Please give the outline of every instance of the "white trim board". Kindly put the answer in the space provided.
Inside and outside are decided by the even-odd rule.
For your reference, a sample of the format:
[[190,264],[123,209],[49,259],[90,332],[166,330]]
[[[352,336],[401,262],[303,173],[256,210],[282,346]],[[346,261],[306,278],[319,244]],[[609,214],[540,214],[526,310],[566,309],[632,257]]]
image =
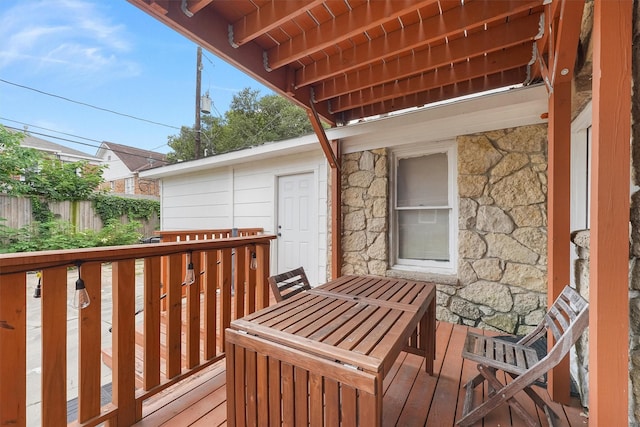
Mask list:
[[[454,102],[345,126],[327,129],[326,133],[329,140],[343,140],[342,150],[343,154],[378,148],[390,147],[419,142],[430,142],[455,138],[456,136],[546,122],[541,116],[548,111],[548,94],[543,84]],[[265,144],[247,149],[192,161],[175,164],[141,172],[140,176],[146,178],[160,178],[194,172],[290,154],[309,152],[321,149],[315,133],[297,138]]]

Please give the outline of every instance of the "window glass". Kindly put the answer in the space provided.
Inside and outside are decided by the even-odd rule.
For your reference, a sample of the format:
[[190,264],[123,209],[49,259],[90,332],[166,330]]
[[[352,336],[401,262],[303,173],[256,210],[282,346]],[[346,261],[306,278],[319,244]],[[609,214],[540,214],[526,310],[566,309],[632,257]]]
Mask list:
[[128,194],[134,194],[134,179],[132,178],[126,178],[125,181],[125,193]]
[[439,152],[421,155],[412,155],[397,158],[396,169],[396,203],[394,211],[395,237],[396,246],[395,255],[398,263],[406,265],[425,266],[441,266],[443,262],[451,262],[451,222],[452,208],[448,202],[454,198],[450,194],[450,176],[448,152]]
[[446,206],[448,203],[448,170],[447,155],[443,152],[423,156],[400,159],[398,163],[397,180],[397,207],[422,206]]
[[411,210],[398,212],[399,257],[404,259],[423,260],[449,261],[449,209],[437,209],[435,210]]

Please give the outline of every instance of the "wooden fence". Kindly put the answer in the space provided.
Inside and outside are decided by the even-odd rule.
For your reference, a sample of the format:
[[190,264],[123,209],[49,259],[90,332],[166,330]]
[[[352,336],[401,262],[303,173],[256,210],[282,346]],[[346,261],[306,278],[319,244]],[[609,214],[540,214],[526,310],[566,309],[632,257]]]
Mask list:
[[[91,201],[85,201],[75,202],[63,201],[61,202],[49,202],[49,208],[56,218],[69,222],[75,222],[76,228],[81,231],[90,229],[98,231],[103,228],[103,224],[101,218],[96,214]],[[13,228],[19,228],[30,224],[33,220],[32,215],[31,200],[27,198],[0,195],[0,218],[5,219],[0,224]],[[149,236],[153,235],[159,224],[158,218],[152,218],[149,220],[141,220],[142,228],[138,231],[145,236]],[[125,215],[120,220],[125,223],[129,221]],[[77,209],[74,220],[74,205],[77,205]]]

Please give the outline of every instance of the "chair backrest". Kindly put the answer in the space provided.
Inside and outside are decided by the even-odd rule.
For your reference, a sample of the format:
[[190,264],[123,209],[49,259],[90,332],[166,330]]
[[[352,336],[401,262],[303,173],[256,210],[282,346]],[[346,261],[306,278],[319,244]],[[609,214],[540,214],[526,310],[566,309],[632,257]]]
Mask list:
[[556,300],[549,309],[540,325],[534,330],[519,341],[520,344],[529,345],[547,333],[547,331],[551,331],[554,341],[554,345],[545,358],[560,361],[568,352],[582,334],[588,325],[589,317],[588,310],[589,304],[578,292],[569,286],[566,286]]
[[311,289],[309,282],[302,266],[293,270],[272,276],[267,279],[277,301],[281,301],[305,290]]

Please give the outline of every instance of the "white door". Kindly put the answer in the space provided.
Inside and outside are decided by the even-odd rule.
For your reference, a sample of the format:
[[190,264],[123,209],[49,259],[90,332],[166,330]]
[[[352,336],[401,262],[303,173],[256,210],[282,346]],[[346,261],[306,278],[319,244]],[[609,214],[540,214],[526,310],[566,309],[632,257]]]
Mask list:
[[278,237],[277,242],[277,274],[302,266],[305,270],[309,281],[313,284],[317,283],[317,249],[315,244],[317,231],[316,227],[317,221],[316,197],[314,191],[312,173],[278,177],[278,216],[277,231]]

